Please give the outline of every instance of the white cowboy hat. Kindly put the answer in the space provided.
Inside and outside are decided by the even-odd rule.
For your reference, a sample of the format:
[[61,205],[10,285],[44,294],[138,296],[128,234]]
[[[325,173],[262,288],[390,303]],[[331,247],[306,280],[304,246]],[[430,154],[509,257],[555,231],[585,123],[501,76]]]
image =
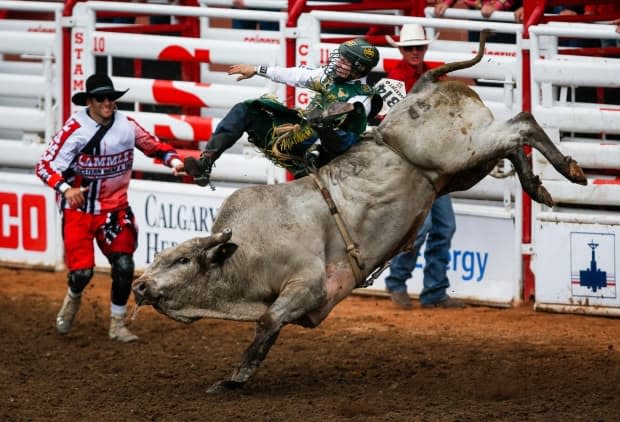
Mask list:
[[419,24],[404,24],[401,29],[400,34],[400,41],[396,42],[392,37],[388,35],[386,36],[388,43],[394,47],[398,47],[419,46],[426,45],[430,44],[433,40],[427,38],[424,28]]

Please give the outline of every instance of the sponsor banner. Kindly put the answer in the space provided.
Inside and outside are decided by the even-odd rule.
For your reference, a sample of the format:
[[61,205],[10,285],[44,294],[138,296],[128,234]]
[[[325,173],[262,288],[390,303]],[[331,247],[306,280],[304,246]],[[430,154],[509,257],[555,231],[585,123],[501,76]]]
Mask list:
[[[128,194],[130,204],[135,216],[138,229],[138,248],[134,256],[136,270],[142,271],[152,262],[155,255],[162,250],[186,240],[196,237],[204,237],[209,235],[217,212],[222,203],[236,188],[216,186],[215,190],[194,185],[138,180],[132,180]],[[96,250],[96,267],[109,267],[107,260],[99,250]]]
[[60,220],[55,200],[55,192],[44,184],[32,174],[16,173],[0,173],[0,263],[16,263],[22,265],[57,268],[63,265],[63,251],[60,230]]
[[617,286],[617,263],[620,258],[620,249],[618,243],[618,226],[603,224],[589,224],[540,222],[536,238],[536,246],[533,264],[536,280],[536,303],[544,303],[577,306],[608,307],[620,307]]
[[[209,235],[217,211],[224,200],[237,188],[219,187],[214,191],[193,185],[167,183],[138,180],[132,180],[129,192],[129,200],[135,215],[139,233],[138,249],[134,257],[137,270],[143,270],[152,261],[155,254],[168,247],[190,238]],[[0,173],[0,263],[37,267],[47,267],[59,270],[64,269],[64,252],[61,230],[61,220],[56,203],[55,192],[44,184],[35,175],[14,173]],[[110,268],[107,260],[96,247],[96,266],[101,269]]]
[[[521,265],[515,254],[515,230],[514,221],[510,218],[465,214],[459,213],[458,205],[454,204],[457,225],[456,231],[452,240],[447,275],[451,285],[446,293],[454,297],[502,305],[508,305],[519,298],[519,280],[517,276]],[[424,252],[425,244],[419,254],[416,268],[407,282],[407,292],[415,296],[421,292],[423,285]],[[385,279],[389,274],[388,267],[368,290],[385,291]]]

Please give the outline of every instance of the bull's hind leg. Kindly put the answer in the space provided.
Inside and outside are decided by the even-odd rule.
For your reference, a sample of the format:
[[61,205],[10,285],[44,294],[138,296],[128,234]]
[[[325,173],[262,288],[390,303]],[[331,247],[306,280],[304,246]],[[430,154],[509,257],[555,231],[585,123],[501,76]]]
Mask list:
[[254,341],[245,351],[241,362],[234,371],[230,379],[217,382],[208,389],[208,393],[221,393],[236,389],[241,388],[257,370],[275,342],[283,326],[289,323],[300,321],[306,314],[322,305],[327,300],[323,282],[325,275],[323,272],[321,277],[315,277],[311,282],[306,279],[299,279],[288,283],[266,313],[261,316],[257,322]]
[[476,167],[461,171],[453,175],[445,187],[438,192],[438,196],[439,196],[456,191],[463,191],[472,187],[480,181],[493,170],[497,163],[497,160],[491,160],[487,162],[484,162]]
[[521,112],[507,122],[518,126],[524,143],[536,149],[542,153],[558,172],[559,172],[572,182],[584,185],[588,184],[584,173],[578,164],[569,156],[563,155],[557,148],[539,125],[531,114],[526,112]]
[[519,148],[507,156],[514,166],[524,191],[528,193],[532,199],[540,203],[542,203],[550,207],[553,206],[553,201],[551,196],[544,186],[542,184],[539,177],[534,174],[527,158],[522,148],[520,146]]

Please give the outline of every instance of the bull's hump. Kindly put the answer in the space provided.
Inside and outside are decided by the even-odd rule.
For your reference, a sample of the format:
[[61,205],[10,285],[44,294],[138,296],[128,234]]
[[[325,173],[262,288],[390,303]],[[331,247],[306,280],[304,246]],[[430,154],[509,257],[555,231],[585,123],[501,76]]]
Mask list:
[[452,97],[457,98],[461,98],[461,95],[472,100],[476,101],[481,104],[483,103],[478,94],[472,89],[468,86],[462,82],[458,81],[441,81],[437,83],[440,92],[444,92],[448,93]]

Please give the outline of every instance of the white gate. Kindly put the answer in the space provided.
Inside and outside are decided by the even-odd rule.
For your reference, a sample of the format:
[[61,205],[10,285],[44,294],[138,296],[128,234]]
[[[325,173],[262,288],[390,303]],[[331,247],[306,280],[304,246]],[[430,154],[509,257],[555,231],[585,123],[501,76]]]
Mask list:
[[580,186],[567,182],[538,153],[534,157],[534,168],[558,205],[551,208],[539,205],[534,206],[533,234],[534,242],[533,269],[536,275],[536,308],[541,309],[611,315],[620,315],[620,297],[617,287],[617,266],[620,261],[620,179],[620,105],[586,102],[579,98],[577,87],[620,88],[620,59],[562,54],[563,47],[558,47],[560,37],[582,39],[620,39],[611,25],[553,23],[530,28],[531,50],[532,112],[563,153],[574,157],[586,171],[589,186]]
[[[212,8],[139,4],[93,1],[78,4],[74,11],[74,26],[72,32],[72,46],[71,93],[84,89],[85,77],[95,70],[95,56],[134,58],[158,60],[191,61],[210,65],[217,64],[235,64],[241,57],[249,64],[260,64],[285,65],[286,59],[284,52],[284,32],[279,30],[280,44],[252,44],[248,55],[250,44],[242,40],[228,40],[216,35],[232,31],[225,29],[209,32],[209,38],[204,37],[196,38],[111,32],[100,30],[105,25],[96,23],[96,12],[119,12],[171,16],[189,16],[204,19],[202,27],[206,32],[208,18],[250,18],[284,22],[286,13],[229,10]],[[260,83],[247,84],[235,82],[235,76],[222,77],[225,72],[210,71],[204,75],[220,74],[212,81],[191,82],[112,77],[116,87],[131,89],[121,100],[135,103],[135,111],[130,113],[146,128],[157,135],[197,143],[206,142],[219,122],[222,111],[231,108],[235,103],[269,93],[283,97],[283,89],[262,78],[256,78]],[[285,171],[276,167],[250,148],[246,148],[245,154],[227,154],[222,157],[221,164],[214,168],[213,179],[248,183],[265,183],[285,180]],[[147,113],[138,111],[140,103],[200,107],[202,116],[168,115],[164,113]],[[149,166],[148,170],[157,171],[156,166]],[[149,165],[141,160],[137,164]]]
[[0,143],[10,140],[21,140],[27,143],[36,142],[41,143],[52,136],[60,124],[61,109],[59,102],[61,95],[59,77],[62,73],[61,20],[63,5],[58,3],[46,2],[0,1],[0,10],[31,13],[44,15],[49,14],[54,16],[53,20],[46,19],[34,20],[0,19],[0,62],[0,128]]

